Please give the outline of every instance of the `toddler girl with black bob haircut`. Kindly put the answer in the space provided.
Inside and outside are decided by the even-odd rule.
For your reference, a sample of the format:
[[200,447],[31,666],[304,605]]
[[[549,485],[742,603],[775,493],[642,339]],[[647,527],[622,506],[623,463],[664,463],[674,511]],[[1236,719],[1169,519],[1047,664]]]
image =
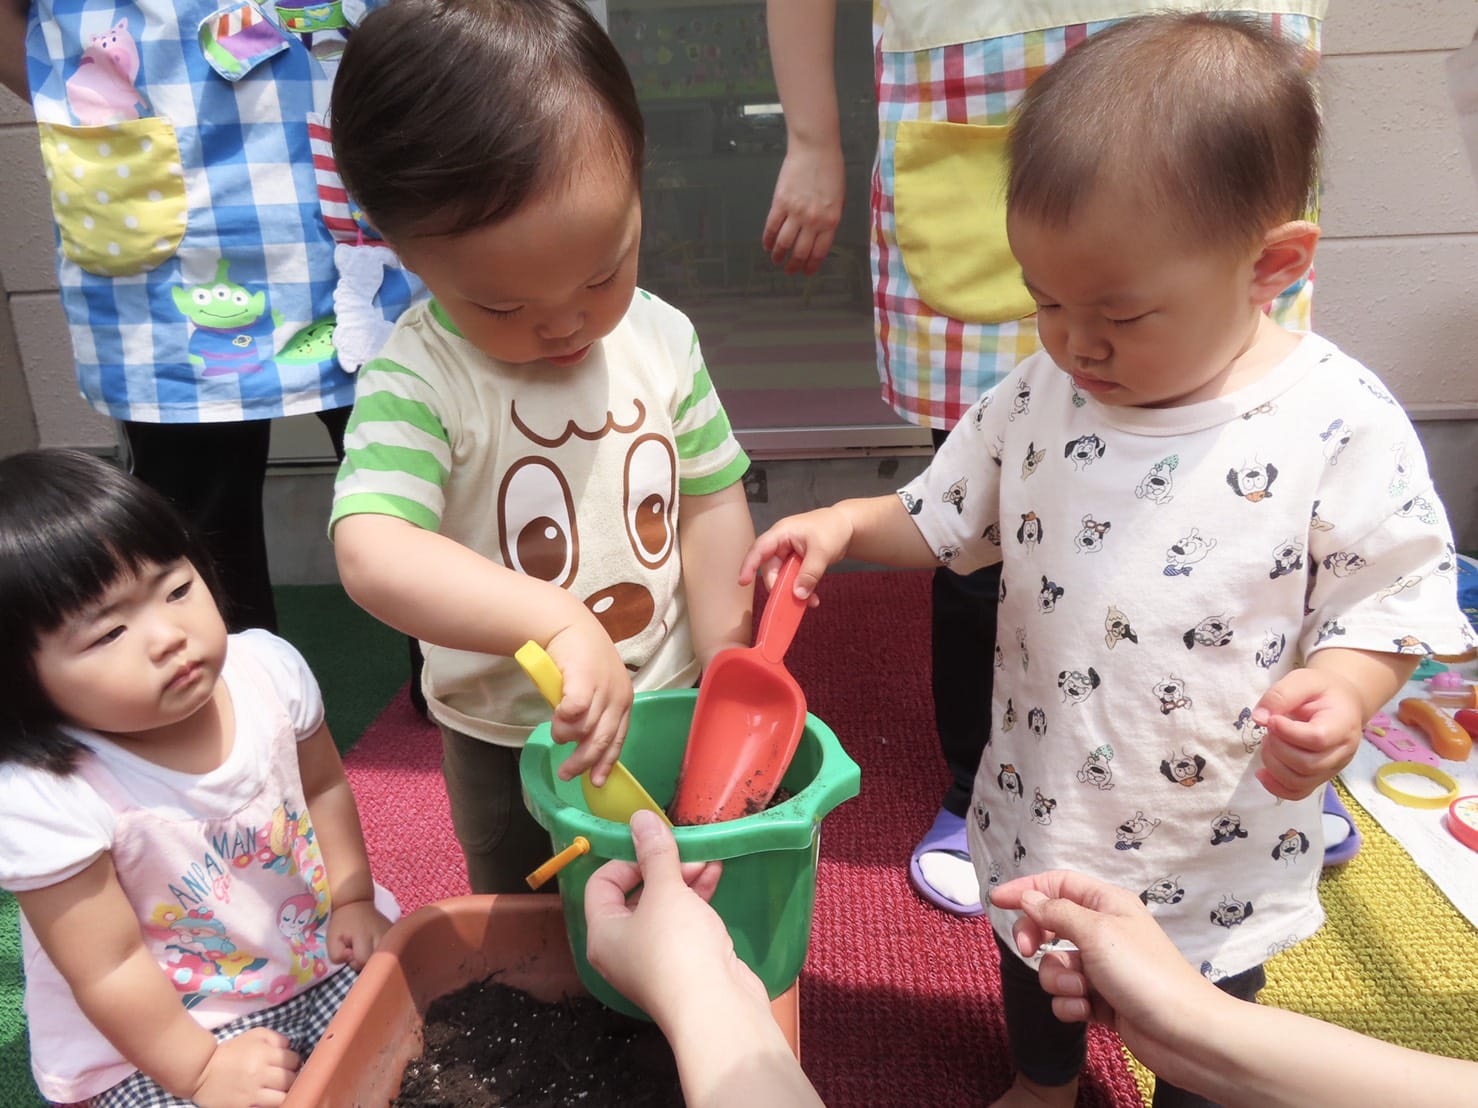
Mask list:
[[0,885],[16,895],[21,911],[32,1069],[40,1092],[52,1101],[118,1105],[277,1105],[389,923],[375,901],[394,913],[394,902],[373,884],[355,807],[312,674],[292,646],[261,629],[228,636],[212,590],[209,562],[177,513],[160,495],[102,460],[77,451],[37,451],[0,459],[0,664],[11,677],[0,705]]

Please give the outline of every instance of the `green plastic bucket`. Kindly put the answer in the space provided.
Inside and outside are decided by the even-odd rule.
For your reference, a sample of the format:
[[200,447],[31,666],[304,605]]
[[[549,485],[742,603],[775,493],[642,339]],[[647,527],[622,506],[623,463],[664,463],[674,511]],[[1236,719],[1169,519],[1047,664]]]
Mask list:
[[[683,862],[723,860],[724,872],[711,903],[726,925],[739,957],[756,972],[773,1000],[797,979],[807,953],[814,905],[821,818],[859,792],[860,770],[825,724],[809,713],[799,746],[781,785],[792,794],[787,800],[755,815],[716,824],[677,828],[675,833]],[[553,855],[571,844],[577,834],[588,838],[592,850],[561,869],[558,879],[565,920],[579,977],[589,992],[612,1009],[634,1016],[646,1016],[591,968],[586,958],[585,885],[592,872],[609,859],[635,860],[628,826],[593,816],[585,805],[579,780],[560,781],[555,773],[574,747],[553,744],[548,723],[534,730],[520,758],[520,773],[527,807],[550,834]],[[666,806],[673,797],[696,701],[696,689],[637,694],[621,759],[657,802]]]

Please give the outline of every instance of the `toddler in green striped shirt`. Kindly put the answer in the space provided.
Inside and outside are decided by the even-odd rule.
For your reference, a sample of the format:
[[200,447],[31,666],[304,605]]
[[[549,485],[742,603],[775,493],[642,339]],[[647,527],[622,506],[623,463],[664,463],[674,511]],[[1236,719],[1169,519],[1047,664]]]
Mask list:
[[473,892],[512,892],[548,853],[548,837],[521,805],[518,750],[550,710],[511,656],[528,639],[543,645],[564,674],[564,695],[552,718],[554,740],[578,744],[561,771],[567,778],[587,769],[600,784],[619,753],[634,691],[691,686],[716,650],[750,642],[751,592],[735,584],[753,529],[740,480],[746,467],[686,316],[636,286],[644,131],[631,79],[606,34],[577,0],[401,0],[367,16],[348,44],[334,91],[333,138],[337,164],[357,204],[434,297],[403,316],[380,355],[362,369],[330,524],[344,587],[373,615],[423,641],[428,711],[443,733],[443,773]]

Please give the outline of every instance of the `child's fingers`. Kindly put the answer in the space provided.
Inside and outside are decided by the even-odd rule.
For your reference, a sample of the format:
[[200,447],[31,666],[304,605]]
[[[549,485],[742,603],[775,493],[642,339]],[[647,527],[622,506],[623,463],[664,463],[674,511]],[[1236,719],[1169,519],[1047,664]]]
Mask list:
[[1263,755],[1264,766],[1255,772],[1256,778],[1270,794],[1285,800],[1299,800],[1308,796],[1325,779],[1318,775],[1305,773],[1269,757],[1268,751],[1264,748]]
[[258,1027],[243,1033],[240,1037],[244,1040],[250,1038],[258,1041],[261,1045],[278,1048],[292,1056],[290,1048],[290,1040],[283,1034],[273,1029],[265,1027]]
[[1267,792],[1276,797],[1292,801],[1300,800],[1308,796],[1313,790],[1314,784],[1310,782],[1302,782],[1302,779],[1292,779],[1286,783],[1265,768],[1256,771],[1255,776]]
[[619,747],[607,746],[590,767],[590,776],[592,783],[599,787],[603,787],[606,783],[619,755]]
[[1339,771],[1347,762],[1352,752],[1352,744],[1341,741],[1339,736],[1329,734],[1325,729],[1288,721],[1285,725],[1270,729],[1260,749],[1264,765],[1287,784],[1306,779],[1322,781]]
[[1317,720],[1302,720],[1280,715],[1276,715],[1269,718],[1265,725],[1271,736],[1291,749],[1319,754],[1333,744],[1327,725]]
[[356,972],[361,971],[377,945],[377,939],[372,929],[363,928],[346,936],[343,945],[344,958]]
[[1264,716],[1284,716],[1298,714],[1302,707],[1325,691],[1328,682],[1317,672],[1307,668],[1299,668],[1291,671],[1268,688],[1253,708],[1253,717],[1256,722],[1266,723]]
[[758,574],[768,583],[772,582],[782,558],[790,549],[789,541],[778,536],[772,530],[758,537],[746,553],[742,561],[737,582],[742,585],[752,584]]
[[[592,783],[599,787],[604,786],[611,771],[618,759],[623,745],[623,735],[617,732],[615,723],[602,721],[588,739],[582,740],[561,768],[560,775],[566,780],[572,779],[577,774],[588,770]],[[566,768],[571,769],[568,777],[564,772]],[[621,721],[623,727],[626,718],[623,714]]]

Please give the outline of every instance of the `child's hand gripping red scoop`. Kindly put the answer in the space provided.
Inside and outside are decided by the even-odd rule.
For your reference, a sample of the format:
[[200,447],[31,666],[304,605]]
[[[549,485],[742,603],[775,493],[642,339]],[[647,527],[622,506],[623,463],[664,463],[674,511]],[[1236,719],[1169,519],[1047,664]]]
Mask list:
[[794,584],[802,562],[794,555],[784,563],[771,590],[753,646],[728,648],[716,654],[702,680],[676,791],[669,813],[676,825],[715,823],[759,812],[769,804],[797,748],[806,718],[805,696],[782,662],[808,604],[794,596]]

